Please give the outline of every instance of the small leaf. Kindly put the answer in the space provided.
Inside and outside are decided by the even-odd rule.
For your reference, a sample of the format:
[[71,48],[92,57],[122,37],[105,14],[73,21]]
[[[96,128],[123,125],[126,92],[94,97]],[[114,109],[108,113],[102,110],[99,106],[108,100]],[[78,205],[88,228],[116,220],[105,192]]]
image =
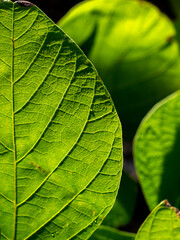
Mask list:
[[180,193],[177,189],[177,185],[180,181],[180,176],[179,172],[180,168],[180,121],[180,92],[176,92],[165,99],[159,103],[150,111],[142,122],[136,135],[134,143],[134,149],[135,161],[136,167],[141,185],[146,199],[151,210],[161,201],[166,198],[174,205],[180,208]]
[[97,73],[95,69],[75,43],[68,37],[41,11],[35,6],[22,6],[17,3],[9,2],[0,2],[0,170],[0,238],[21,240],[26,239],[48,239],[87,239],[99,225],[112,207],[116,197],[122,170],[122,151],[121,128],[119,120],[111,99]]
[[92,236],[89,240],[134,240],[135,238],[135,234],[116,230],[110,227],[104,226],[100,226]]
[[144,222],[140,228],[136,236],[135,240],[143,240],[150,239],[157,240],[161,239],[166,240],[179,240],[180,238],[180,218],[179,211],[175,208],[170,205],[167,200],[165,200],[159,204],[151,213]]
[[180,68],[179,49],[176,39],[175,41],[176,32],[171,21],[164,15],[153,5],[141,0],[115,0],[111,1],[107,0],[93,0],[89,1],[84,1],[76,6],[58,23],[81,47],[96,67],[106,86],[110,92],[114,101],[124,128],[124,139],[131,141],[141,120],[154,104],[176,90],[180,88]]

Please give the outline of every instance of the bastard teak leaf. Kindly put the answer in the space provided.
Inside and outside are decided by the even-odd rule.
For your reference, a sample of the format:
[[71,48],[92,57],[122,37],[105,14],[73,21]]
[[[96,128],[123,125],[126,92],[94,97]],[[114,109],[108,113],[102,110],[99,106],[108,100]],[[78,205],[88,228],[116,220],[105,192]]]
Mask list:
[[137,128],[141,120],[154,104],[180,87],[180,70],[179,47],[175,39],[176,33],[172,22],[153,5],[143,0],[115,0],[111,1],[107,0],[92,0],[90,1],[84,1],[73,8],[58,23],[80,46],[93,63],[99,72],[104,82],[111,94],[120,117],[124,128],[123,135],[125,140],[132,140],[135,134]]
[[147,202],[151,210],[161,201],[164,199],[168,199],[174,206],[180,208],[180,193],[176,187],[180,180],[180,173],[179,175],[180,167],[180,96],[180,92],[178,91],[163,100],[154,107],[147,115],[142,122],[137,132],[134,143],[134,151],[135,161],[136,167],[141,185]]
[[112,207],[116,197],[120,179],[122,166],[121,126],[113,104],[109,95],[95,69],[75,43],[40,10],[31,4],[20,4],[9,1],[0,1],[0,238],[12,240],[33,239],[59,239],[63,240],[70,239],[87,239],[99,225]]

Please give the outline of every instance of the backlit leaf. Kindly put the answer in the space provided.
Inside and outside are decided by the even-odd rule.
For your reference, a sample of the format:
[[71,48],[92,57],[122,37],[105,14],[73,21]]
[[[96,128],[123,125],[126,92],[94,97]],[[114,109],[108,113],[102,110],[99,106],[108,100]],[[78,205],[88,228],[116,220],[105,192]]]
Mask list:
[[117,193],[122,167],[121,130],[120,123],[110,97],[106,90],[95,69],[75,43],[68,37],[41,11],[35,6],[25,3],[20,5],[9,1],[1,2],[0,1],[0,184],[0,238],[17,240],[28,239],[58,239],[62,240],[73,239],[87,239],[99,225],[112,207]]
[[140,228],[136,236],[135,240],[146,240],[150,239],[157,240],[163,239],[161,240],[180,240],[180,214],[178,210],[170,205],[166,199],[165,201],[161,202],[151,213],[144,222]]

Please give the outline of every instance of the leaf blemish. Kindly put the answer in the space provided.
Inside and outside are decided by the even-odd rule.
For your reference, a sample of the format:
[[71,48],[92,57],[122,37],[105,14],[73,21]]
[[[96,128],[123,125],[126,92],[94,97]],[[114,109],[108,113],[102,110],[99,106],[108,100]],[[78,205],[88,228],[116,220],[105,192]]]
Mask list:
[[172,36],[168,36],[170,37],[167,37],[166,41],[167,43],[171,43],[174,39],[176,37]]
[[47,171],[43,170],[42,169],[38,164],[31,162],[31,165],[35,167],[34,168],[37,170],[41,170],[39,171],[42,172],[45,174],[46,172]]
[[171,206],[169,202],[167,201],[169,200],[165,200],[164,199],[165,205],[167,208],[171,208]]
[[168,208],[172,208],[175,212],[176,213],[178,218],[180,218],[180,212],[178,208],[171,206],[171,204],[167,201],[169,200],[164,200],[166,208],[167,207]]
[[174,207],[173,208],[178,218],[180,218],[180,212],[178,208]]
[[34,4],[30,2],[21,0],[19,1],[14,2],[17,3],[21,6],[26,7],[30,7],[34,6]]
[[101,82],[102,80],[99,75],[98,78]]

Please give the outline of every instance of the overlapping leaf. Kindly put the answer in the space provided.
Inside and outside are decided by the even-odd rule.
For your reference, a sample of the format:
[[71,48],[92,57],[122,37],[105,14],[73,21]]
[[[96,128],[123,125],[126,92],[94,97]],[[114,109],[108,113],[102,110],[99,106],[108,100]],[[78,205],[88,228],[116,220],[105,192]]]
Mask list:
[[135,161],[138,174],[147,202],[149,205],[150,209],[153,209],[158,203],[164,199],[168,199],[174,206],[180,207],[180,192],[177,187],[180,181],[180,160],[179,162],[180,154],[180,92],[177,92],[165,99],[154,107],[146,117],[141,124],[136,136],[134,144]]
[[87,239],[98,226],[113,205],[117,192],[122,169],[121,129],[117,115],[109,95],[98,76],[95,69],[75,43],[70,39],[42,12],[35,6],[24,7],[10,1],[2,2],[0,4],[0,184],[0,239],[7,239],[60,239]]
[[111,1],[107,0],[84,1],[72,9],[65,17],[60,20],[59,24],[81,47],[97,68],[101,76],[112,96],[124,127],[124,139],[132,139],[136,129],[142,118],[155,103],[175,90],[180,87],[180,72],[178,44],[175,39],[176,32],[171,21],[154,6],[144,1],[128,0],[115,0]]
[[150,239],[157,240],[161,239],[166,240],[179,240],[180,238],[180,215],[178,209],[177,209],[173,207],[165,200],[158,205],[147,218],[142,225],[139,230],[136,236],[135,240],[141,240]]

